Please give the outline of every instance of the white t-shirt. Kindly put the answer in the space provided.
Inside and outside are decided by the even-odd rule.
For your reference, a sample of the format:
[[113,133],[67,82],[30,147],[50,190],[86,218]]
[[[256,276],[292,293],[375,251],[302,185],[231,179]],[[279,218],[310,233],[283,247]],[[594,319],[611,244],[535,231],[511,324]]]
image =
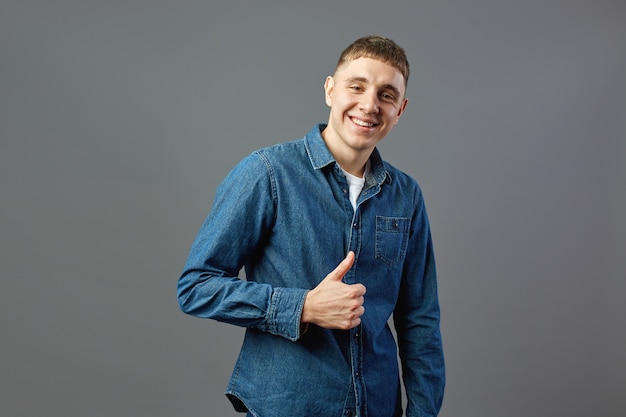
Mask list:
[[365,182],[365,177],[369,169],[369,159],[364,170],[363,178],[358,177],[353,175],[342,169],[342,170],[345,175],[349,185],[349,198],[353,208],[356,212],[356,206],[357,200],[361,192]]

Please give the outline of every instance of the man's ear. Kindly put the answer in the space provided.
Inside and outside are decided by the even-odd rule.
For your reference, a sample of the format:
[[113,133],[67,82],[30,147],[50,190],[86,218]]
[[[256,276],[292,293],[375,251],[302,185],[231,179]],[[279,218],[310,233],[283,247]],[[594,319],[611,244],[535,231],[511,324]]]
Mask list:
[[332,94],[334,87],[334,80],[332,76],[328,76],[325,81],[324,85],[325,95],[325,100],[326,104],[330,107],[332,106]]
[[394,125],[398,123],[401,115],[402,115],[408,103],[408,99],[404,98],[399,108]]

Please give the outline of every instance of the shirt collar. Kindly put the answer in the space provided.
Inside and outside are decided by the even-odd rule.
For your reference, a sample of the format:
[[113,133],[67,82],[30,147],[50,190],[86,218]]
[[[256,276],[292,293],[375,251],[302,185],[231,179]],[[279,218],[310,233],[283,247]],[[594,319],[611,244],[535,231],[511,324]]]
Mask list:
[[[326,128],[327,124],[317,124],[304,138],[305,145],[311,164],[314,169],[320,169],[331,164],[337,162],[327,147],[322,137],[321,132]],[[365,188],[376,184],[380,185],[386,181],[391,182],[391,176],[385,168],[382,158],[377,148],[374,149],[370,157],[370,170],[366,177]]]

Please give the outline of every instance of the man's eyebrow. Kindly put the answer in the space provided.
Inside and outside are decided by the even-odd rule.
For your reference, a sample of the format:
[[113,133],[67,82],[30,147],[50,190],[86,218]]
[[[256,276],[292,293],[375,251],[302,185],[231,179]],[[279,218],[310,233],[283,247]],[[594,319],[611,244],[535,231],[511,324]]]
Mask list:
[[[350,77],[345,80],[346,83],[359,82],[368,82],[368,79],[364,77],[356,76],[352,76],[354,77]],[[398,98],[401,94],[398,88],[391,84],[384,84],[383,89],[389,90],[393,92]]]
[[357,76],[353,76],[348,78],[344,81],[347,83],[358,82],[368,82],[368,79],[364,77]]

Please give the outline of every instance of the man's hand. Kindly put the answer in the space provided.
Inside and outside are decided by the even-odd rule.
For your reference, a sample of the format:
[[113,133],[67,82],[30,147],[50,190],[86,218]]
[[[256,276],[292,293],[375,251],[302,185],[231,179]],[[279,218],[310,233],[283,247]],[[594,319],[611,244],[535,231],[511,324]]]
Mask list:
[[361,284],[348,285],[342,282],[343,277],[350,269],[354,262],[354,252],[349,252],[345,259],[314,288],[307,294],[303,308],[301,319],[303,323],[312,323],[324,328],[348,330],[361,324],[361,317],[364,313],[364,295],[367,289]]

